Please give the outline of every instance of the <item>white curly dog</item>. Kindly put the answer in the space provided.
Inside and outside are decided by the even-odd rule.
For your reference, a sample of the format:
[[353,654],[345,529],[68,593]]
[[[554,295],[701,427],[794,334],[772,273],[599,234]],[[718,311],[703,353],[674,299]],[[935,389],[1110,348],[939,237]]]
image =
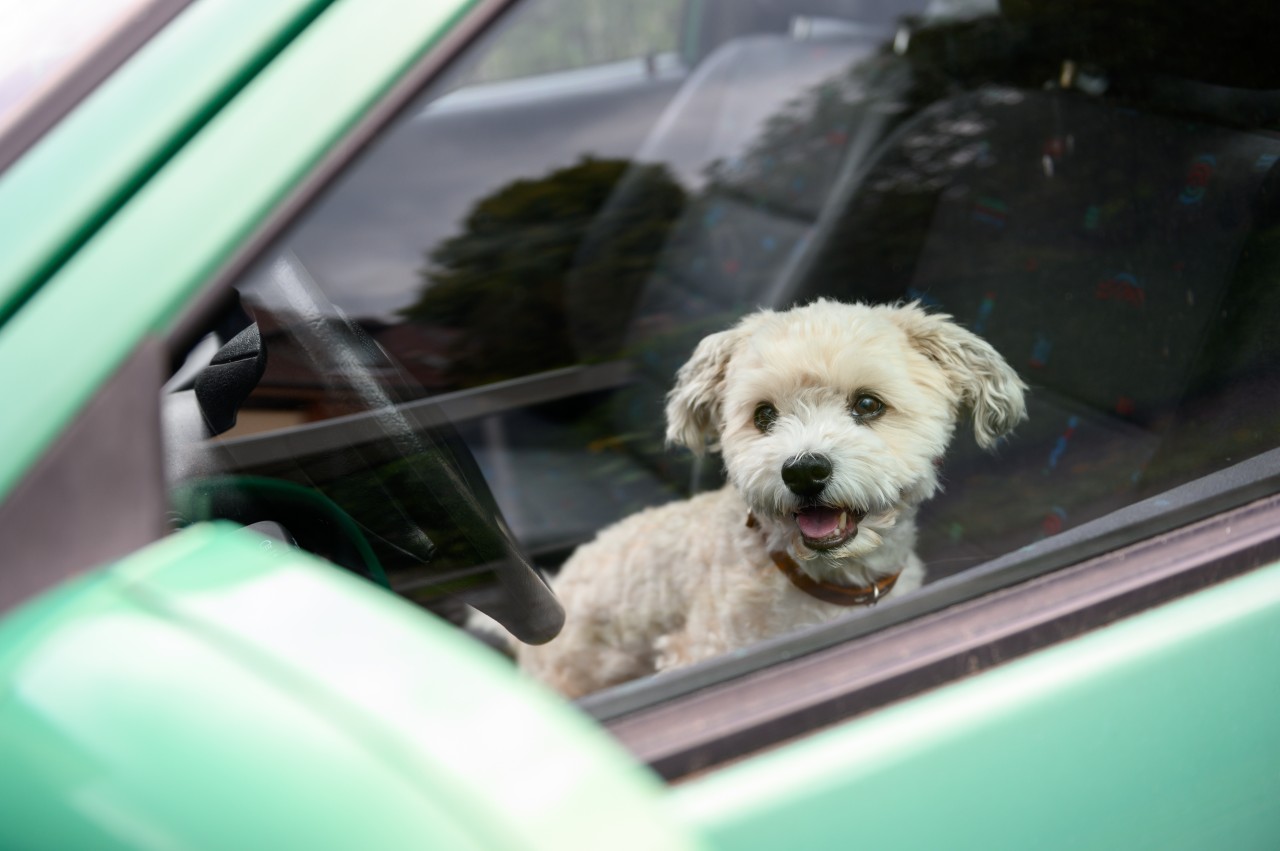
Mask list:
[[915,589],[924,581],[924,567],[914,552],[917,507],[939,489],[937,468],[963,410],[971,411],[978,444],[988,449],[1025,417],[1024,382],[989,344],[942,315],[928,314],[919,305],[878,306],[820,301],[784,312],[760,311],[703,340],[680,371],[666,407],[668,441],[700,453],[719,444],[728,475],[725,488],[637,513],[601,531],[572,555],[553,584],[568,613],[563,633],[547,645],[517,647],[519,666],[569,697],[701,660],[804,626],[833,620],[855,607]]

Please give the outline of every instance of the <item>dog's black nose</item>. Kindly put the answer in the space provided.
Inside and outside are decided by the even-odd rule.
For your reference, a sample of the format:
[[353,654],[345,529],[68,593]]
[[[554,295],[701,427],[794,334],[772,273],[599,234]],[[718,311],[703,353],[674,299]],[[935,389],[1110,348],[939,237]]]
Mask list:
[[832,465],[828,458],[822,455],[807,453],[786,461],[782,468],[782,478],[787,487],[800,497],[811,498],[821,493],[832,473]]

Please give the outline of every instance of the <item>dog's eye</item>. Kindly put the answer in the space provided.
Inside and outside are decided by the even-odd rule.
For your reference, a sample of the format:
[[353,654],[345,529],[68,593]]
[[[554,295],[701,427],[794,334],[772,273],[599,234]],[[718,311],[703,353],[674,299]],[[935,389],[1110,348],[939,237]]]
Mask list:
[[762,403],[755,408],[753,420],[756,428],[763,433],[770,430],[778,418],[778,412],[773,406],[767,403]]
[[852,411],[854,416],[859,419],[868,419],[877,416],[883,412],[885,408],[884,403],[874,396],[867,394],[861,394],[854,401],[852,405]]

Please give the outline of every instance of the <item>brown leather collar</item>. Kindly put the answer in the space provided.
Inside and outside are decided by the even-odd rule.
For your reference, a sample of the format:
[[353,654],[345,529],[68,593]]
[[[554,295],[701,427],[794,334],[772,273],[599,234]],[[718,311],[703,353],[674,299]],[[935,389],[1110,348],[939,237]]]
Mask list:
[[815,579],[807,573],[785,552],[775,551],[769,554],[775,564],[787,577],[796,588],[815,598],[828,603],[843,606],[873,605],[893,588],[901,572],[883,577],[868,585],[841,585]]
[[[873,605],[893,588],[902,571],[881,578],[868,585],[842,585],[815,579],[807,573],[786,552],[772,551],[770,555],[771,559],[797,589],[823,602],[847,607],[865,605]],[[755,528],[759,525],[753,514],[748,514],[747,527]]]

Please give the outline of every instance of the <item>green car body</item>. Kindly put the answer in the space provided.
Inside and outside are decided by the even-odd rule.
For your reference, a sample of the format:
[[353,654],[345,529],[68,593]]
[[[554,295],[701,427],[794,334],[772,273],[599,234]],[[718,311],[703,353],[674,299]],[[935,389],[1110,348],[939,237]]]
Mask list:
[[[668,788],[587,716],[523,679],[490,654],[398,599],[295,550],[259,544],[216,522],[189,527],[38,594],[0,618],[0,846],[8,848],[726,848],[909,847],[913,848],[1274,847],[1280,838],[1280,742],[1271,718],[1280,702],[1280,564],[1260,570]],[[179,325],[208,280],[237,259],[267,216],[290,199],[355,126],[433,48],[465,27],[471,2],[379,0],[228,0],[193,4],[0,177],[0,369],[6,398],[0,418],[0,503],[19,500],[42,463],[73,432],[109,380]],[[73,511],[64,532],[83,535]]]

